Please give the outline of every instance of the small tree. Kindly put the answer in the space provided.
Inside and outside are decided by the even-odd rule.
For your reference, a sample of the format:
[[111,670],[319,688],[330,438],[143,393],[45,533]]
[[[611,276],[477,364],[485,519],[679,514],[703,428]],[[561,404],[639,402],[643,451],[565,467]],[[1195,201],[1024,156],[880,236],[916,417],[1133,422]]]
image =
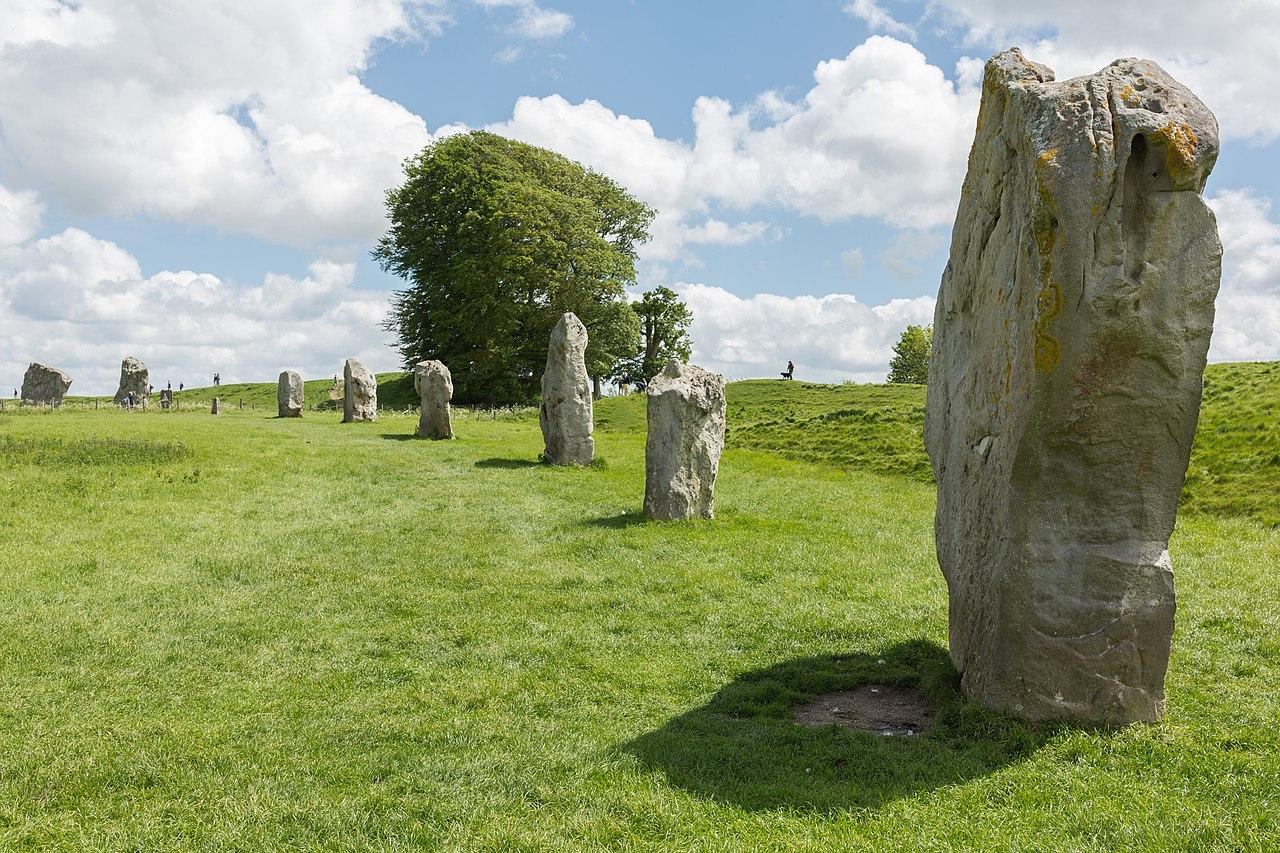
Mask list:
[[909,325],[893,348],[895,355],[891,361],[888,383],[900,383],[927,384],[928,371],[931,352],[932,332],[931,326]]
[[692,350],[688,329],[692,322],[692,313],[675,292],[663,285],[643,294],[641,299],[630,304],[640,324],[640,349],[629,359],[619,364],[616,373],[617,377],[629,382],[646,381],[660,373],[667,361],[674,357],[683,361],[690,357]]

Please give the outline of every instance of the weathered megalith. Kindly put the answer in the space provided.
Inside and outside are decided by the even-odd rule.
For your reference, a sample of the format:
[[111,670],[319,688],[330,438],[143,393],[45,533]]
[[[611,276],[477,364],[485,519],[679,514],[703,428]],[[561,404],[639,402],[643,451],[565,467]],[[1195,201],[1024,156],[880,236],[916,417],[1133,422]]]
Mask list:
[[376,376],[356,358],[348,358],[344,365],[344,423],[359,421],[375,421],[377,417],[377,383]]
[[211,405],[211,415],[220,415],[221,409],[221,405],[219,397],[213,397]]
[[149,396],[149,372],[145,365],[137,358],[130,356],[122,361],[119,385],[113,401],[117,404],[125,403],[131,391],[133,404],[139,404],[145,401]]
[[1122,59],[1091,76],[1056,83],[1051,71],[1010,50],[987,63],[977,129],[936,309],[924,435],[938,484],[936,552],[949,589],[950,651],[966,694],[990,707],[1027,718],[1119,723],[1160,717],[1175,613],[1174,581],[1168,546],[1195,430],[1220,274],[1221,250],[1214,217],[1200,195],[1218,152],[1217,121],[1198,99],[1151,61]]
[[302,379],[299,373],[295,371],[283,371],[279,376],[277,393],[279,418],[296,418],[302,416],[304,401],[304,388]]
[[551,333],[545,370],[541,380],[542,400],[539,413],[545,448],[545,459],[550,463],[560,465],[590,465],[594,458],[592,389],[584,358],[588,342],[587,330],[574,313],[565,313],[559,320]]
[[21,391],[21,402],[25,405],[43,405],[60,406],[73,380],[69,375],[58,369],[39,363],[31,363],[24,375]]
[[453,386],[450,372],[446,365],[437,360],[419,362],[414,369],[414,387],[420,398],[420,418],[417,433],[418,437],[432,439],[453,439],[450,403],[453,391]]
[[699,367],[672,359],[660,374],[648,384],[647,395],[646,476],[644,510],[648,518],[658,520],[677,520],[714,517],[714,489],[726,426],[726,402],[723,378]]

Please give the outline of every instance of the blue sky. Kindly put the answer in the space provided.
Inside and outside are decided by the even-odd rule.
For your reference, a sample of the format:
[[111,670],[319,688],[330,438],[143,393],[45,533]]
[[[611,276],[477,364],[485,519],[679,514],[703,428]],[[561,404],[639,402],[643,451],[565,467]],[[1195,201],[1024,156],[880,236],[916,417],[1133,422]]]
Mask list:
[[78,377],[77,392],[111,390],[121,357],[139,354],[159,377],[198,383],[216,368],[228,379],[268,379],[284,366],[328,376],[346,355],[358,354],[379,370],[398,364],[378,323],[392,281],[367,259],[380,228],[379,200],[404,157],[441,133],[482,126],[562,151],[612,175],[660,210],[660,226],[641,266],[641,285],[671,284],[695,307],[695,358],[731,376],[770,375],[790,357],[812,378],[872,380],[883,372],[889,345],[906,322],[927,321],[949,243],[949,227],[971,135],[980,60],[1013,43],[1068,77],[1133,53],[1154,57],[1202,96],[1223,124],[1223,154],[1206,194],[1219,214],[1227,256],[1215,359],[1280,357],[1280,216],[1269,204],[1280,196],[1280,121],[1264,98],[1280,81],[1269,57],[1280,34],[1280,11],[1266,0],[1250,0],[1210,13],[1194,2],[1172,2],[1169,21],[1095,0],[1072,4],[1004,0],[733,2],[494,0],[336,0],[320,8],[300,0],[83,0],[0,0],[10,29],[0,37],[0,297],[6,310],[0,380],[15,384],[28,361],[49,360]]

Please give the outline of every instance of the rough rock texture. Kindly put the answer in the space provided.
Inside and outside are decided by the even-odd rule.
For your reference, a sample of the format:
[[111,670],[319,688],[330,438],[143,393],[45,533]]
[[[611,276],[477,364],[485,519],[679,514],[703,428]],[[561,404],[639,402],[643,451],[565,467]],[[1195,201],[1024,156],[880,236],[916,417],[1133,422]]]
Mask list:
[[414,387],[420,398],[420,417],[417,435],[422,438],[435,439],[453,439],[450,403],[453,391],[453,386],[450,372],[446,365],[437,360],[419,362],[414,369]]
[[658,520],[678,520],[692,518],[712,518],[714,514],[714,489],[719,459],[723,448],[726,422],[726,402],[723,378],[696,366],[683,364],[674,359],[647,386],[646,480],[644,510],[647,517]]
[[211,415],[219,415],[221,410],[221,404],[219,398],[215,397],[212,401],[211,408]]
[[564,313],[551,333],[545,370],[541,380],[542,398],[540,409],[540,423],[544,438],[546,461],[559,465],[590,465],[594,458],[592,390],[584,359],[589,337],[586,328],[573,313]]
[[114,397],[114,403],[119,404],[124,402],[127,394],[132,390],[134,403],[139,405],[149,397],[149,373],[145,365],[137,358],[131,356],[125,358],[122,363],[120,380],[118,389]]
[[68,374],[55,368],[39,363],[32,363],[25,372],[21,390],[21,400],[23,404],[60,406],[73,380]]
[[295,371],[282,371],[278,380],[278,418],[294,418],[302,416],[304,401],[304,388],[302,379],[299,373]]
[[1014,49],[987,63],[976,135],[935,313],[925,436],[938,483],[937,552],[950,592],[950,649],[966,694],[988,706],[1030,718],[1121,723],[1161,715],[1175,608],[1172,567],[1167,548],[1194,434],[1220,275],[1221,249],[1213,216],[1199,194],[1219,152],[1216,120],[1198,99],[1152,62],[1124,58],[1094,75],[1062,82]]
[[357,359],[349,358],[344,363],[344,415],[343,422],[368,421],[375,421],[377,416],[377,377]]

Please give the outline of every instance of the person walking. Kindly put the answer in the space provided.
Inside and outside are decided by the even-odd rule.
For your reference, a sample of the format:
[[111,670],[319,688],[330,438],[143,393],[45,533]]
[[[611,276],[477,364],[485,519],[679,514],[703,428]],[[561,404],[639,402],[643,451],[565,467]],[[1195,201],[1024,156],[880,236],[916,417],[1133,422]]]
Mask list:
[[184,387],[183,383],[180,382],[179,386],[179,390],[182,391]]
[[792,380],[795,368],[794,363],[789,360],[787,364],[786,372],[781,373],[782,378],[786,380]]

